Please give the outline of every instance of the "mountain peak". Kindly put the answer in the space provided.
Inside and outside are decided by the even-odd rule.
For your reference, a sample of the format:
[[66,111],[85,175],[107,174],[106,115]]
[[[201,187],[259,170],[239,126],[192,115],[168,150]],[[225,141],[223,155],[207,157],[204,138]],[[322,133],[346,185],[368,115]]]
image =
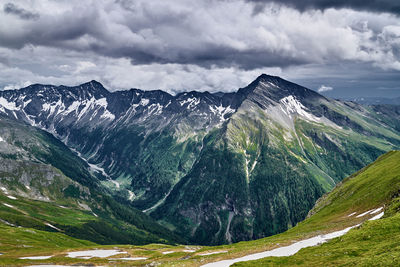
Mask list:
[[104,96],[110,93],[101,83],[95,80],[90,80],[92,81],[88,82],[81,84],[81,85],[77,87],[83,90],[87,92],[87,93],[95,95]]
[[265,80],[271,80],[282,79],[281,77],[277,76],[269,75],[264,73],[262,74],[256,78],[256,81]]
[[241,102],[247,99],[255,103],[261,107],[265,108],[270,105],[275,103],[279,103],[282,99],[290,96],[300,101],[307,102],[312,102],[317,99],[326,98],[312,90],[292,82],[286,80],[278,76],[274,76],[265,74],[262,74],[246,87],[239,89],[237,94],[241,100]]

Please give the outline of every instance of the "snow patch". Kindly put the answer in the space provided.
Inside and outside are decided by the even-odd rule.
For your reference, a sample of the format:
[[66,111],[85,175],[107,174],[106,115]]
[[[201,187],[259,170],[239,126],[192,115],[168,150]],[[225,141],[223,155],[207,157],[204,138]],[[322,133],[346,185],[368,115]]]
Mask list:
[[190,103],[187,105],[187,109],[191,109],[191,108],[196,106],[200,103],[200,99],[198,99],[194,97],[193,98],[189,98],[179,102],[180,105],[182,106],[188,103]]
[[0,142],[5,142],[5,141],[0,135]]
[[14,200],[18,199],[17,198],[13,196],[7,195],[8,198]]
[[[104,109],[104,111],[100,118],[104,118],[113,120],[115,119],[115,115],[108,111],[107,108],[108,104],[106,98],[95,99],[93,96],[91,99],[83,101],[80,105],[84,105],[83,109],[80,112],[78,116],[78,121],[86,114],[88,110],[91,110],[99,106]],[[97,113],[98,109],[97,109],[90,119],[94,119],[93,118]]]
[[[326,242],[331,239],[342,236],[346,233],[353,228],[360,226],[362,224],[358,224],[339,231],[337,231],[324,235],[320,235],[307,239],[294,243],[288,246],[276,248],[272,250],[258,253],[252,254],[242,257],[234,259],[220,261],[207,264],[200,266],[203,267],[227,267],[235,263],[240,262],[246,261],[255,260],[267,257],[275,257],[290,256],[296,254],[300,249],[321,244]],[[369,221],[376,220],[382,218],[385,212],[382,212],[377,215],[369,219]],[[377,208],[376,210],[381,210],[381,208]],[[375,210],[368,211],[368,212],[375,211]]]
[[56,230],[62,232],[60,231],[63,231],[58,228],[54,226],[49,223],[46,223],[44,224]]
[[100,117],[100,118],[105,119],[113,120],[115,119],[115,115],[110,112],[107,110],[105,110],[101,116]]
[[147,106],[150,101],[148,100],[150,99],[142,98],[139,104],[139,105],[146,106]]
[[381,207],[374,210],[375,211],[370,212],[370,214],[374,214],[377,213],[383,209],[383,207]]
[[356,212],[354,212],[350,214],[346,217],[350,217],[356,214]]
[[385,212],[382,212],[377,215],[369,219],[369,221],[371,221],[379,219],[383,217],[384,213]]
[[90,258],[95,257],[104,258],[120,254],[124,254],[128,252],[126,252],[118,250],[104,250],[101,249],[97,250],[91,250],[81,251],[69,252],[67,255],[67,257],[74,258],[81,258],[85,257],[86,258]]
[[303,248],[314,246],[324,243],[331,239],[341,236],[345,234],[351,229],[360,225],[354,225],[356,226],[349,227],[339,231],[334,232],[324,235],[320,235],[307,239],[294,243],[288,246],[282,247],[277,248],[272,250],[259,253],[252,254],[239,258],[229,260],[225,260],[202,265],[202,267],[226,267],[231,265],[237,262],[241,262],[246,261],[255,260],[267,257],[276,257],[289,256],[293,255]]
[[51,258],[53,256],[31,256],[27,257],[21,257],[18,259],[23,259],[38,260],[42,260]]
[[288,115],[297,114],[308,120],[318,122],[321,120],[317,117],[308,112],[306,107],[292,95],[287,96],[281,99],[280,100],[282,110]]
[[75,101],[62,113],[66,115],[74,111],[75,111],[76,114],[77,112],[77,111],[81,103],[82,102],[76,101]]
[[359,218],[364,216],[368,214],[373,211],[375,211],[373,209],[371,210],[369,210],[363,213],[356,216],[356,218]]
[[11,205],[6,203],[3,203],[4,205],[10,208],[14,208],[15,207]]
[[132,191],[128,190],[129,195],[128,200],[131,200],[129,201],[134,200],[132,199],[136,196],[135,195]]
[[175,251],[165,251],[163,252],[162,253],[162,254],[166,255],[169,254],[177,252]]
[[191,253],[196,252],[196,250],[190,249],[186,249],[181,251]]
[[8,102],[8,100],[3,97],[0,97],[0,112],[1,110],[4,114],[5,112],[6,114],[5,109],[13,111],[14,110],[19,110],[19,108],[17,107],[15,102]]
[[236,111],[229,106],[225,107],[223,107],[222,104],[219,106],[209,106],[210,111],[215,115],[219,116],[222,121],[225,121],[225,115],[230,114],[235,112]]

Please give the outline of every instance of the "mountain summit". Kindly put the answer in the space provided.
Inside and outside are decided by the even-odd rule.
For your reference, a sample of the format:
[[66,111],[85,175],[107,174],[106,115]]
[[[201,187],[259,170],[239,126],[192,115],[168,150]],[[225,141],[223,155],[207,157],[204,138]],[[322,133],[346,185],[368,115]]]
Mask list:
[[43,85],[34,85],[18,90],[0,91],[0,114],[12,120],[17,120],[42,129],[51,133],[88,163],[89,170],[114,197],[146,212],[159,222],[194,243],[205,244],[219,244],[259,238],[284,231],[305,218],[317,199],[345,177],[369,163],[384,152],[400,147],[399,117],[388,109],[367,107],[350,102],[344,102],[326,98],[311,90],[277,77],[263,74],[250,84],[233,93],[184,92],[174,96],[162,91],[144,91],[137,89],[109,92],[100,83],[93,81],[74,87]]

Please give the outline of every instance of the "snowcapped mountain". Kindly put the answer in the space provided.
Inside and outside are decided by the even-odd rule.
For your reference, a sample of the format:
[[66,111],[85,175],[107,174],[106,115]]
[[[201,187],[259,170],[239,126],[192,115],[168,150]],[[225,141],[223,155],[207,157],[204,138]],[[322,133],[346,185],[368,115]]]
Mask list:
[[22,89],[0,92],[0,113],[15,120],[22,121],[48,131],[76,152],[86,161],[105,187],[114,190],[115,195],[131,201],[132,205],[150,214],[160,222],[196,243],[217,244],[257,238],[283,231],[302,220],[318,198],[346,176],[370,163],[379,155],[386,151],[400,147],[400,135],[399,114],[387,109],[362,106],[351,102],[344,102],[326,98],[311,90],[274,76],[262,75],[248,86],[233,93],[186,92],[174,96],[162,91],[144,91],[137,89],[125,91],[109,92],[99,83],[94,81],[74,87],[43,85],[32,85]]

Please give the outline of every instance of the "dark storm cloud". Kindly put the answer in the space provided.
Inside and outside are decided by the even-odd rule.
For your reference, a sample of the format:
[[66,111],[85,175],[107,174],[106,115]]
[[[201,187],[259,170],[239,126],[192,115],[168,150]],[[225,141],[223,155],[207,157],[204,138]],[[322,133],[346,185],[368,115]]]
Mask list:
[[[215,65],[222,67],[236,66],[243,69],[251,69],[276,66],[283,67],[309,63],[314,59],[281,48],[279,43],[285,40],[278,40],[274,37],[275,33],[268,33],[267,38],[260,38],[245,29],[239,29],[234,25],[229,25],[230,21],[219,20],[218,15],[225,16],[225,10],[217,10],[210,14],[210,8],[203,4],[197,4],[200,9],[186,9],[182,11],[173,10],[173,5],[162,6],[142,4],[136,5],[129,1],[117,1],[123,10],[113,7],[118,10],[118,18],[104,13],[100,4],[89,9],[76,7],[57,16],[43,15],[36,23],[27,24],[22,30],[5,29],[1,32],[0,45],[11,48],[20,49],[26,45],[45,46],[84,52],[89,52],[114,58],[129,58],[134,65],[158,63],[163,64],[193,64],[204,67],[209,68]],[[9,3],[6,10],[18,10],[27,17],[28,12]],[[239,2],[231,4],[239,15],[239,11],[236,6]],[[248,40],[241,41],[242,35],[248,35]],[[242,43],[240,48],[235,43]],[[271,46],[267,42],[274,42]]]
[[[400,0],[246,0],[250,2],[263,3],[267,3],[274,2],[279,4],[283,4],[288,6],[293,7],[301,11],[304,11],[308,9],[321,9],[323,10],[329,8],[348,8],[358,10],[362,10],[376,12],[386,12],[395,14],[400,15]],[[257,7],[260,8],[260,6]]]
[[6,3],[3,8],[4,12],[8,14],[12,14],[17,16],[22,19],[27,20],[35,20],[39,19],[40,15],[37,13],[32,12],[27,10],[23,8],[21,8],[16,5],[12,3]]

